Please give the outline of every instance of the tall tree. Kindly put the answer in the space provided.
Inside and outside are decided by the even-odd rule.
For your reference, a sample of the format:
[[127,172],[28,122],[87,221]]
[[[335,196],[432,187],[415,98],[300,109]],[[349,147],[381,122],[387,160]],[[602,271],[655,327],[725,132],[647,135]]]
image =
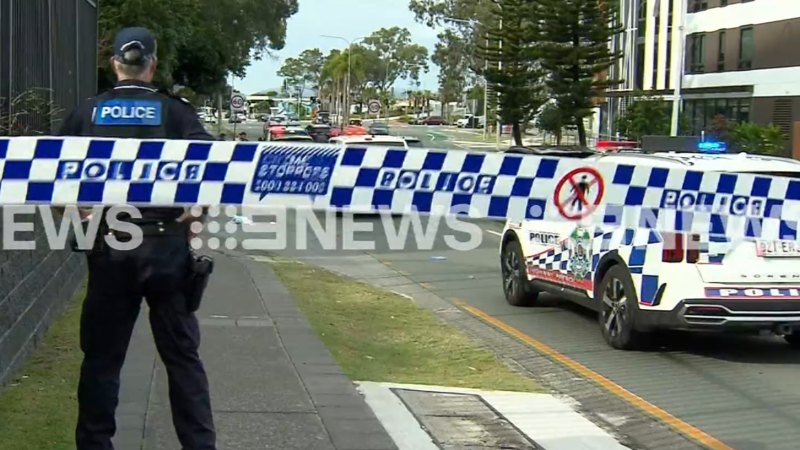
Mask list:
[[[497,8],[497,0],[410,0],[409,8],[415,15],[416,20],[433,28],[437,28],[446,25],[451,27],[463,39],[468,43],[468,48],[476,49],[479,44],[485,43],[488,31],[493,27],[494,13]],[[481,52],[468,51],[461,55],[466,60],[465,63],[476,73],[481,73],[484,66]],[[444,38],[440,36],[440,42]],[[454,21],[449,19],[459,19]]]
[[306,67],[302,59],[298,58],[287,58],[279,70],[278,75],[284,78],[285,85],[287,90],[291,89],[291,92],[302,98],[307,85],[307,74]]
[[313,89],[319,89],[321,75],[325,62],[325,57],[318,48],[304,50],[299,56],[299,60],[301,61],[303,67],[305,80]]
[[[439,75],[438,75],[443,106],[452,101],[456,101],[460,100],[467,85],[467,76],[469,69],[468,65],[469,61],[462,56],[467,52],[466,41],[453,30],[446,30],[439,34],[439,40],[432,55],[432,61],[440,67]],[[449,111],[442,113],[448,115]]]
[[608,69],[623,55],[619,52],[612,52],[609,43],[614,36],[625,30],[618,20],[618,8],[616,2],[601,0],[537,0],[541,31],[542,64],[549,74],[547,85],[555,98],[565,120],[577,127],[580,144],[586,146],[587,140],[584,119],[592,113],[594,99],[604,96],[607,89],[620,83],[620,80],[615,80],[608,77]]
[[117,31],[124,26],[142,25],[152,29],[158,41],[159,69],[157,83],[168,88],[176,83],[187,86],[199,94],[223,91],[227,74],[243,76],[252,59],[259,59],[273,50],[284,48],[287,19],[298,11],[298,0],[290,0],[160,0],[103,0],[99,6],[99,69],[102,88],[108,86],[114,76],[109,69],[109,59],[112,53],[111,45]]
[[546,100],[544,89],[545,74],[540,61],[541,22],[539,14],[537,0],[498,0],[498,8],[495,13],[497,28],[489,31],[490,39],[490,46],[481,46],[483,57],[489,61],[489,67],[484,74],[498,98],[498,114],[503,122],[512,124],[512,134],[516,145],[522,145],[521,124],[529,121]]
[[371,86],[383,91],[387,91],[392,87],[398,78],[407,78],[418,79],[421,69],[427,71],[428,51],[426,47],[413,43],[409,29],[397,27],[379,29],[363,40],[363,47],[373,54],[363,55],[373,63],[379,60],[379,64],[371,64],[367,66],[367,75]]

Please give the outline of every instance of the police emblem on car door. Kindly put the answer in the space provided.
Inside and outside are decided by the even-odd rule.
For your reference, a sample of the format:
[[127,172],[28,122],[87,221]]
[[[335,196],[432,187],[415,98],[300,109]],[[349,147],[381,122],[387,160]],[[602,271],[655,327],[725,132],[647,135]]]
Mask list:
[[589,279],[589,275],[591,271],[592,238],[590,230],[586,228],[576,228],[570,236],[568,243],[569,251],[568,270],[577,281],[583,281]]

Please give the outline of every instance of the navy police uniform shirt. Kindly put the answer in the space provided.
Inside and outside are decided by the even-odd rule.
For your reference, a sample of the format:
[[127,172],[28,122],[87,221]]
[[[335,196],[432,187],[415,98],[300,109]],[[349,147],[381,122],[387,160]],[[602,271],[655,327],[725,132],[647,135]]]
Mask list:
[[[119,82],[115,88],[85,101],[65,119],[59,132],[60,136],[123,138],[142,139],[161,139],[215,141],[199,121],[194,107],[187,101],[175,96],[158,91],[153,85],[139,81],[129,80]],[[184,210],[181,208],[141,208],[143,219],[167,220],[179,217]]]
[[185,100],[159,91],[150,84],[139,81],[128,80],[121,82],[113,89],[88,100],[82,104],[65,119],[59,132],[60,136],[81,136],[112,137],[142,139],[158,139],[215,140],[205,129],[199,121],[194,107]]

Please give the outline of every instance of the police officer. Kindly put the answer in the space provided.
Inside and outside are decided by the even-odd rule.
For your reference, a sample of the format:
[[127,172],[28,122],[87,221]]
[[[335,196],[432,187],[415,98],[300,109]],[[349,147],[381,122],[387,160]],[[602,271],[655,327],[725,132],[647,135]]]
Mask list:
[[[87,296],[82,309],[80,341],[84,355],[78,390],[79,415],[76,430],[77,450],[112,450],[111,438],[116,432],[115,414],[120,386],[120,373],[143,297],[148,302],[150,323],[156,346],[167,370],[173,424],[184,450],[215,449],[215,435],[207,377],[198,352],[200,338],[197,318],[187,304],[182,287],[190,271],[189,222],[195,219],[182,208],[142,208],[141,219],[126,218],[142,230],[144,242],[133,250],[120,250],[99,241],[88,255],[89,279]],[[155,37],[145,28],[125,28],[116,35],[112,65],[119,81],[115,88],[89,100],[67,117],[59,134],[67,136],[90,136],[147,139],[157,138],[214,141],[198,121],[194,108],[186,101],[158,91],[152,84],[157,62]],[[126,235],[109,228],[104,220],[101,231],[117,235],[119,241],[125,241]]]

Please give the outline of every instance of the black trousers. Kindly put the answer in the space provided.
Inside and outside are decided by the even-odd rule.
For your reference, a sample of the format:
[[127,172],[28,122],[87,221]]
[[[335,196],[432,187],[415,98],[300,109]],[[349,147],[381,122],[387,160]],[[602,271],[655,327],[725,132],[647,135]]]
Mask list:
[[167,369],[170,402],[174,427],[184,450],[214,450],[216,438],[211,409],[207,377],[198,353],[200,340],[199,325],[195,315],[187,311],[183,290],[184,280],[189,270],[190,252],[186,236],[146,236],[142,245],[133,250],[115,250],[108,247],[88,255],[89,273],[88,293],[82,309],[80,341],[84,355],[78,390],[79,416],[76,431],[77,450],[113,450],[111,439],[116,431],[115,413],[118,403],[120,375],[134,326],[144,297],[150,309],[149,319],[157,350]]

